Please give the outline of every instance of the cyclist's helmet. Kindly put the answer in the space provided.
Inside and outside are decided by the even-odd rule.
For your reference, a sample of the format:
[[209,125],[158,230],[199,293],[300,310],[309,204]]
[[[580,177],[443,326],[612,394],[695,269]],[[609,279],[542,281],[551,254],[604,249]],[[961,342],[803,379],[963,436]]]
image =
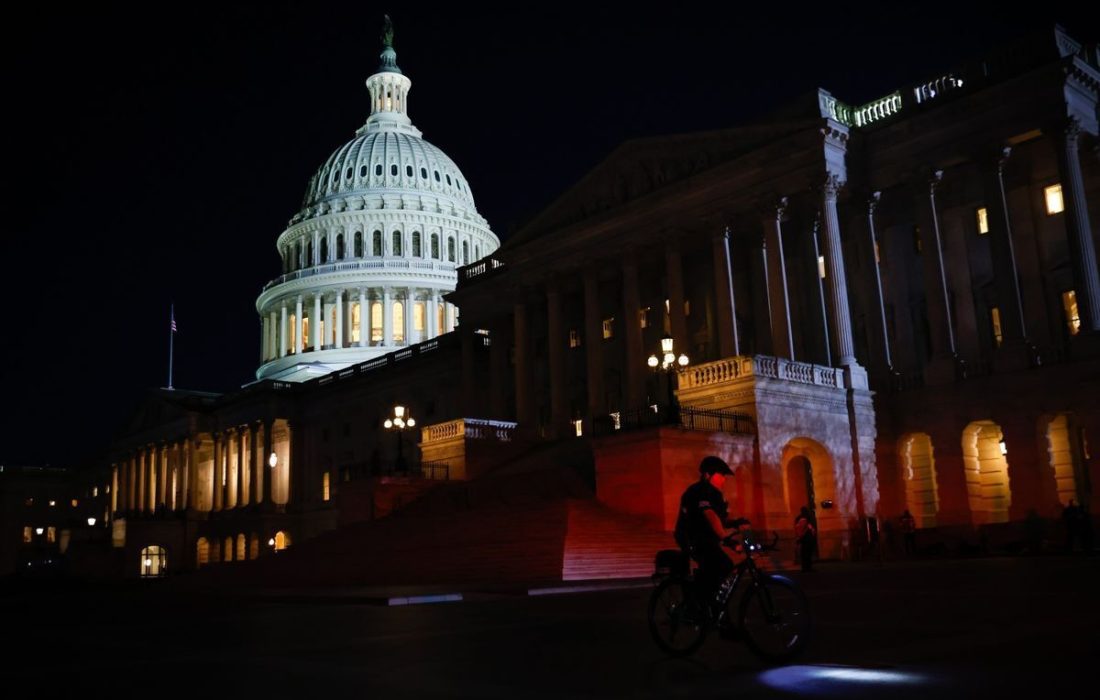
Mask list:
[[717,473],[728,475],[733,475],[733,472],[727,463],[717,456],[710,455],[703,458],[699,466],[699,470],[700,474],[709,475]]

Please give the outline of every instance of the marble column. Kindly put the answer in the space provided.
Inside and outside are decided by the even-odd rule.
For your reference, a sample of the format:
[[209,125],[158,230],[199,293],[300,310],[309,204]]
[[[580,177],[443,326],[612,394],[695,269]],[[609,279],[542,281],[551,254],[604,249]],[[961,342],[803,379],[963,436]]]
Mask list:
[[335,328],[335,344],[336,348],[343,348],[344,328],[343,291],[344,290],[337,290],[335,298],[336,323]]
[[1100,275],[1089,216],[1084,179],[1080,162],[1079,147],[1081,128],[1077,119],[1071,117],[1059,135],[1060,139],[1058,151],[1064,208],[1065,223],[1074,275],[1076,297],[1082,333],[1100,332]]
[[593,420],[606,414],[604,379],[603,346],[602,325],[603,319],[600,302],[598,269],[592,265],[584,273],[585,330],[584,338],[586,357],[588,405],[589,419]]
[[951,383],[958,374],[957,348],[942,250],[942,236],[940,228],[938,205],[936,195],[942,181],[943,171],[937,170],[932,172],[931,177],[916,184],[917,190],[916,206],[920,232],[921,256],[930,327],[933,356],[925,372],[925,382],[932,384]]
[[299,354],[303,352],[305,345],[305,341],[303,337],[303,329],[304,325],[303,314],[303,298],[300,294],[296,299],[295,326],[293,336],[294,341],[293,344],[295,353]]
[[425,328],[427,340],[438,336],[437,323],[438,316],[437,309],[437,304],[434,290],[429,290],[427,298],[425,303],[426,307],[425,311],[426,319]]
[[323,345],[323,341],[321,332],[322,322],[322,297],[321,293],[315,293],[313,301],[313,311],[310,318],[310,326],[311,344],[314,351],[320,351]]
[[566,392],[567,388],[565,355],[566,342],[560,285],[554,280],[548,286],[546,292],[547,305],[548,355],[552,436],[564,436],[570,416]]
[[794,360],[793,339],[790,317],[790,310],[782,235],[782,219],[789,200],[784,196],[774,204],[764,206],[764,221],[767,273],[771,316],[770,321],[773,351],[777,357]]
[[370,307],[367,300],[366,288],[359,288],[359,347],[368,347],[371,331],[371,320]]
[[415,312],[414,292],[412,288],[406,288],[404,291],[405,299],[403,321],[404,345],[408,346],[414,343],[412,335],[413,323],[413,319]]
[[213,438],[213,454],[214,458],[213,467],[213,482],[212,486],[213,498],[212,510],[218,511],[222,509],[224,500],[223,472],[224,468],[223,455],[223,442],[224,438],[218,433],[214,433]]
[[497,419],[503,419],[507,417],[507,398],[506,393],[508,366],[508,349],[509,333],[504,325],[500,324],[491,328],[490,343],[490,387],[490,403],[489,408],[491,417]]
[[878,251],[875,213],[881,194],[876,191],[869,196],[866,202],[866,221],[867,225],[860,247],[873,272],[866,279],[870,287],[871,308],[870,313],[873,318],[872,324],[876,341],[875,346],[882,368],[892,373],[893,363],[891,355],[890,341],[881,276],[881,270]]
[[[720,356],[724,358],[740,355],[740,342],[736,320],[736,306],[734,292],[730,251],[730,230],[727,226],[723,231],[715,233],[712,237],[712,248],[714,283],[716,298],[716,306],[718,341]],[[682,352],[687,348],[679,346],[677,351]]]
[[[514,350],[514,386],[516,409],[516,421],[525,428],[534,428],[535,417],[531,382],[529,322],[526,302],[518,301],[513,304]],[[523,292],[516,292],[516,296],[521,296]]]
[[146,451],[143,449],[138,451],[136,461],[137,482],[136,487],[135,510],[144,513],[147,487]]
[[263,472],[263,484],[262,488],[263,494],[262,501],[265,505],[269,506],[274,504],[273,497],[273,484],[276,470],[271,467],[269,462],[270,456],[273,452],[273,446],[272,433],[273,423],[269,421],[265,421],[262,427],[264,449],[263,454],[264,463],[262,468]]
[[382,288],[382,295],[383,312],[382,317],[382,330],[383,334],[382,345],[387,348],[393,346],[393,323],[394,319],[393,312],[393,306],[394,300],[391,295],[389,288]]
[[638,275],[638,265],[634,252],[628,252],[623,258],[621,270],[625,361],[625,399],[627,408],[637,408],[645,405],[646,395],[646,372],[642,333],[640,321],[641,309]]
[[665,255],[668,292],[668,309],[670,333],[674,340],[675,348],[687,349],[691,346],[684,309],[685,301],[682,260],[678,242],[671,242],[666,246]]
[[287,328],[288,318],[286,303],[284,301],[280,306],[279,342],[279,357],[285,357],[288,351],[287,338]]
[[256,505],[259,501],[263,466],[265,457],[262,453],[262,447],[257,441],[258,428],[256,424],[250,424],[247,429],[249,434],[249,500],[249,505]]
[[827,307],[830,313],[829,337],[832,342],[833,358],[838,367],[847,367],[856,364],[849,305],[846,274],[837,208],[837,198],[839,190],[845,183],[836,175],[828,174],[821,188],[823,225],[822,245],[826,268]]
[[236,431],[237,462],[236,481],[236,494],[235,505],[239,508],[246,505],[246,499],[247,485],[246,439],[247,433],[243,427],[238,427]]

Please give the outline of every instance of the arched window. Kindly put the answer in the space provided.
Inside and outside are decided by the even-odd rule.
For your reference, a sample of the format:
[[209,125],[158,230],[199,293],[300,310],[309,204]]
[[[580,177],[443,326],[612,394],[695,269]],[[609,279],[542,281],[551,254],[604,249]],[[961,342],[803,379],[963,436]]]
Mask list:
[[338,260],[343,260],[345,256],[345,251],[344,238],[343,234],[338,234],[336,241],[336,251]]
[[201,537],[197,539],[196,548],[196,568],[201,567],[209,563],[209,543],[205,537]]
[[249,544],[249,559],[252,560],[257,559],[259,555],[260,540],[256,533],[252,533]]
[[377,256],[382,256],[382,235],[381,231],[374,231],[372,235],[372,255]]
[[330,500],[330,473],[327,471],[325,471],[322,476],[322,500],[326,502]]
[[455,241],[453,237],[448,237],[448,262],[455,262],[456,258]]
[[148,546],[142,549],[141,556],[141,578],[160,577],[165,576],[167,572],[166,565],[166,550],[160,546]]
[[360,168],[359,175],[360,178],[364,178],[366,177],[368,173],[368,169],[366,165],[362,165]]
[[234,540],[232,536],[227,536],[224,540],[222,552],[223,553],[222,560],[224,562],[230,562],[234,560],[233,558]]
[[412,257],[422,257],[421,244],[421,235],[419,231],[414,231],[412,235]]
[[361,334],[361,311],[360,304],[357,302],[352,304],[351,319],[351,333],[350,342],[357,344],[360,342]]
[[328,250],[327,237],[322,237],[320,241],[320,253],[319,257],[318,264],[322,264],[328,261]]
[[383,310],[381,302],[373,302],[371,305],[371,313],[370,317],[371,323],[370,342],[375,344],[379,343],[383,340],[382,317]]
[[276,552],[281,551],[287,548],[291,545],[291,539],[288,533],[281,531],[277,531],[270,542]]
[[314,248],[312,240],[309,240],[306,245],[306,265],[311,266],[315,264],[314,257]]
[[363,257],[363,239],[362,232],[356,231],[354,235],[354,253],[355,257],[359,258]]
[[381,176],[382,174],[382,166],[380,163],[375,165],[375,175],[377,176]]
[[247,553],[247,543],[246,536],[242,533],[237,535],[236,544],[236,553],[235,557],[236,561],[245,561]]
[[430,241],[430,247],[431,257],[434,259],[440,259],[440,254],[439,241],[438,234],[432,233]]
[[391,176],[395,176],[395,178],[398,174],[398,168],[397,164],[391,164]]
[[469,245],[468,241],[463,241],[462,246],[462,265],[469,265]]
[[412,176],[413,178],[413,169],[412,165],[406,165],[406,176],[411,178]]
[[300,241],[296,243],[295,250],[295,269],[299,269],[303,267],[302,258],[302,245]]
[[399,256],[403,255],[402,236],[401,231],[394,231],[392,235],[392,245],[391,254],[395,256]]

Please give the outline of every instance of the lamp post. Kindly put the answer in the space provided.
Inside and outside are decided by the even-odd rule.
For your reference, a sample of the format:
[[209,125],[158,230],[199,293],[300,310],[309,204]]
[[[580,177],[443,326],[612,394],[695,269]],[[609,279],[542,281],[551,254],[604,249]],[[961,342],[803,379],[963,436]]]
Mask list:
[[396,432],[397,436],[397,443],[398,447],[396,465],[395,464],[396,471],[403,473],[407,471],[407,467],[404,460],[403,453],[403,443],[402,434],[405,430],[414,428],[417,422],[409,415],[407,415],[406,408],[400,404],[393,407],[393,416],[387,418],[384,422],[384,429]]
[[690,360],[686,354],[681,353],[677,356],[674,346],[674,339],[667,334],[660,339],[661,356],[654,354],[649,356],[647,364],[655,374],[660,373],[665,374],[667,389],[667,400],[669,408],[669,422],[679,422],[679,406],[674,394],[672,382],[672,376],[688,365]]

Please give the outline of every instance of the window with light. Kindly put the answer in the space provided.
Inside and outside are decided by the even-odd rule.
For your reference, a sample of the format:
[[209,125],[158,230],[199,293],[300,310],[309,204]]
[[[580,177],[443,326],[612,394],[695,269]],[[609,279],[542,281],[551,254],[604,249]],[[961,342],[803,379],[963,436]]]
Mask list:
[[1055,215],[1064,212],[1064,204],[1062,192],[1062,188],[1060,184],[1055,184],[1045,188],[1044,193],[1047,215]]
[[990,317],[993,335],[997,346],[999,347],[1003,342],[1003,338],[1000,314],[998,307],[992,307],[990,310]]
[[383,311],[381,302],[373,302],[370,307],[371,309],[371,322],[370,341],[376,343],[383,341]]
[[400,300],[393,303],[393,323],[394,325],[392,335],[395,343],[401,343],[405,342],[405,338],[404,329],[405,325],[404,304]]
[[987,234],[989,231],[988,212],[986,208],[983,207],[976,210],[976,215],[978,231],[979,235]]
[[353,303],[351,311],[351,325],[350,340],[354,343],[359,343],[361,335],[361,311],[359,303]]
[[579,332],[575,329],[571,329],[569,332],[569,348],[576,348],[581,346],[581,338]]
[[1069,290],[1062,293],[1062,299],[1065,317],[1068,329],[1071,335],[1077,335],[1080,329],[1080,317],[1075,290]]
[[613,326],[614,318],[604,319],[602,325],[602,334],[604,339],[611,339],[613,336]]
[[330,500],[330,475],[327,471],[322,474],[322,500],[326,502]]
[[413,305],[413,326],[415,331],[419,332],[423,332],[425,329],[426,318],[424,302],[415,302]]
[[166,573],[166,550],[160,546],[147,546],[141,550],[141,570],[140,574],[142,578],[146,578],[163,577]]

